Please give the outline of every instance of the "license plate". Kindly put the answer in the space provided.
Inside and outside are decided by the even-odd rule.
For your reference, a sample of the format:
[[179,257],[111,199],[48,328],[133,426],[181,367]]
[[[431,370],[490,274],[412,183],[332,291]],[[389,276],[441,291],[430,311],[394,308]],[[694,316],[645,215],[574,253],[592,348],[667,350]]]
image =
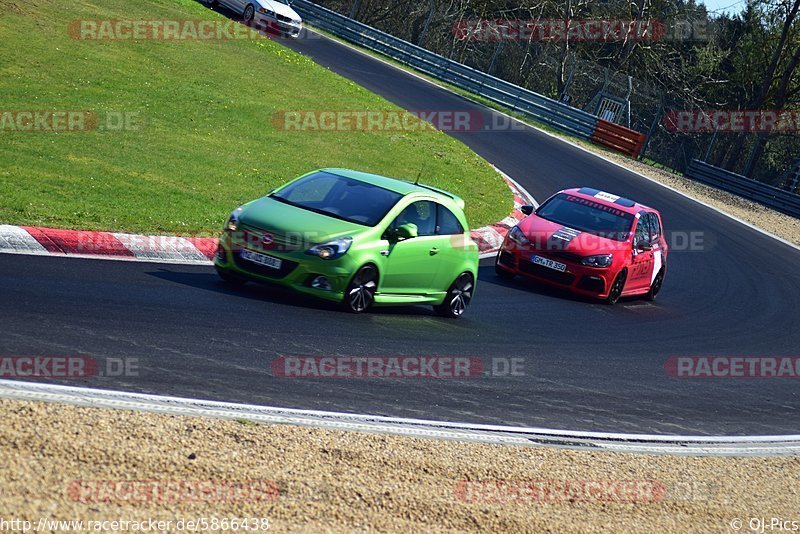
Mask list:
[[243,250],[241,254],[242,259],[268,267],[275,269],[281,269],[282,261],[281,259],[248,250]]
[[534,264],[540,265],[563,273],[566,269],[566,264],[554,261],[547,258],[542,257],[538,256],[533,256],[532,260]]

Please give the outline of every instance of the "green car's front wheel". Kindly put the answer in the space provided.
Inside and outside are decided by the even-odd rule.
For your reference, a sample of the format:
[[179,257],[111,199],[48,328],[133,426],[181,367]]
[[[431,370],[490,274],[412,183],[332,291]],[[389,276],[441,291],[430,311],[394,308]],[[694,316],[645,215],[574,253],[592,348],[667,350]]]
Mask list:
[[470,302],[472,297],[474,286],[474,280],[472,274],[468,272],[463,272],[455,280],[448,291],[444,301],[441,305],[434,306],[434,310],[441,316],[452,318],[458,318],[463,314]]
[[343,305],[346,310],[353,313],[361,313],[368,309],[374,300],[374,295],[377,289],[378,275],[377,268],[373,265],[365,265],[356,273],[348,286],[343,299]]

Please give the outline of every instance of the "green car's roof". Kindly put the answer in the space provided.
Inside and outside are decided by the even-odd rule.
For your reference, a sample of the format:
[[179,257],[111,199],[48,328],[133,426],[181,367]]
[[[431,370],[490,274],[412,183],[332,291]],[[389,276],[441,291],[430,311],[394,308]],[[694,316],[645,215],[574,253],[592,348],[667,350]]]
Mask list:
[[402,195],[416,192],[430,194],[437,196],[444,197],[458,204],[463,209],[464,205],[464,201],[459,197],[444,190],[423,184],[415,184],[411,182],[387,177],[375,174],[347,169],[335,168],[325,168],[320,171],[358,180],[393,191]]

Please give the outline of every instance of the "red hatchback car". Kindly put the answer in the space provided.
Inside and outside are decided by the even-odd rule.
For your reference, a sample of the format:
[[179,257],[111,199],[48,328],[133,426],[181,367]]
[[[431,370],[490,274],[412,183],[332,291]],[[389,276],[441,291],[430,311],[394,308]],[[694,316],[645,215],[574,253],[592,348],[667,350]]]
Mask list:
[[496,260],[495,269],[498,276],[508,280],[520,275],[567,289],[575,293],[602,299],[612,305],[624,296],[642,296],[653,301],[662,287],[666,269],[668,248],[660,215],[657,211],[627,199],[591,188],[584,187],[561,191],[550,198],[534,211],[532,206],[523,206],[522,211],[528,216],[508,232]]

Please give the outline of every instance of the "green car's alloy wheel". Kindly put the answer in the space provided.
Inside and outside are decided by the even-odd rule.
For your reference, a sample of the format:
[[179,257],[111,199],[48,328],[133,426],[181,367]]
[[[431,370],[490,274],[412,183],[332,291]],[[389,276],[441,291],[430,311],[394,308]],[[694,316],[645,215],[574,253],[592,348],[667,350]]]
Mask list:
[[243,15],[245,24],[250,24],[253,20],[255,13],[255,9],[252,4],[248,4],[244,11]]
[[372,265],[366,265],[359,270],[353,278],[346,291],[343,302],[346,310],[355,313],[360,313],[369,308],[373,301],[375,292],[377,288],[378,275],[377,268]]
[[624,288],[627,277],[627,271],[623,270],[618,274],[613,283],[610,291],[606,301],[607,304],[612,305],[616,304],[620,297]]
[[446,298],[442,304],[434,307],[434,309],[438,314],[446,317],[455,318],[460,317],[464,312],[471,301],[474,284],[472,274],[465,272],[459,275],[448,291]]

